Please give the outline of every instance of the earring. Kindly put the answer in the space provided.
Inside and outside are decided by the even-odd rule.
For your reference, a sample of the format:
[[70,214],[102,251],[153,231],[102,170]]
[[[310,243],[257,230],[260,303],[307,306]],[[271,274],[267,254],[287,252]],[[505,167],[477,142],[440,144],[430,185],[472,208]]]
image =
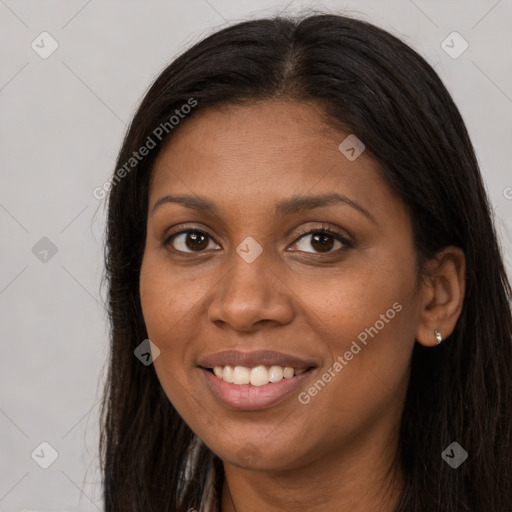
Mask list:
[[443,338],[441,332],[437,329],[434,330],[435,337],[437,341],[437,345],[438,345],[442,342]]

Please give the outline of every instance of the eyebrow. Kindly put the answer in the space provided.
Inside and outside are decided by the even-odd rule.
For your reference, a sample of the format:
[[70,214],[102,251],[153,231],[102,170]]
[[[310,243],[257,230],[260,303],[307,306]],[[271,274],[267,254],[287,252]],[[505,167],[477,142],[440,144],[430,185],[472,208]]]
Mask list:
[[[280,218],[301,212],[341,203],[349,206],[361,213],[374,223],[377,223],[374,217],[366,209],[356,202],[345,196],[337,193],[329,193],[325,194],[312,196],[293,196],[276,204],[275,209],[275,217]],[[175,203],[180,204],[190,209],[217,216],[219,216],[218,210],[215,204],[204,197],[188,195],[166,195],[157,200],[152,209],[152,213],[165,203]]]

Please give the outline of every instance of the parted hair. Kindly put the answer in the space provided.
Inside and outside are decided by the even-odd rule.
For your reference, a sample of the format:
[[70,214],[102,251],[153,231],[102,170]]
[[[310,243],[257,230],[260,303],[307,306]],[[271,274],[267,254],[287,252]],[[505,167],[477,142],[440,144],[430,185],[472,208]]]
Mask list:
[[[173,60],[153,82],[138,107],[120,149],[116,169],[120,169],[156,129],[192,98],[198,105],[110,189],[108,201],[105,254],[110,330],[110,354],[101,412],[100,450],[103,476],[104,512],[185,512],[191,509],[218,512],[224,475],[222,461],[196,437],[164,394],[153,366],[143,366],[132,352],[147,337],[139,294],[139,278],[146,233],[149,179],[154,162],[162,146],[183,124],[209,107],[279,98],[316,103],[322,116],[334,127],[343,127],[363,141],[369,154],[376,161],[384,179],[403,201],[412,219],[420,276],[427,261],[448,244],[462,248],[466,258],[466,290],[462,312],[453,333],[438,346],[429,349],[415,343],[411,363],[411,375],[401,423],[397,460],[405,476],[404,490],[395,512],[512,512],[512,344],[511,291],[487,196],[472,143],[458,109],[436,72],[418,53],[390,33],[367,22],[336,14],[316,14],[297,17],[280,16],[246,21],[223,28],[196,43]],[[468,452],[467,460],[455,470],[442,459],[441,452],[455,440]]]

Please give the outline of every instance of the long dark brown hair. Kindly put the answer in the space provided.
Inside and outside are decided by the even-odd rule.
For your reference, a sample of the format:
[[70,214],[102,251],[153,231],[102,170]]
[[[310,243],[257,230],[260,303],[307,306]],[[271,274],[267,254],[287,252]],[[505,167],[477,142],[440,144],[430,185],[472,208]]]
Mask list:
[[[436,348],[426,348],[416,343],[413,351],[410,381],[403,415],[397,456],[405,475],[405,486],[396,512],[512,512],[512,343],[511,292],[476,157],[461,115],[439,77],[423,58],[396,37],[368,23],[338,15],[318,14],[309,16],[259,19],[229,26],[200,41],[175,59],[156,79],[141,102],[122,144],[109,196],[105,254],[111,336],[111,348],[107,382],[102,405],[100,451],[103,475],[105,512],[153,512],[198,510],[208,503],[217,511],[224,476],[222,462],[189,429],[164,393],[152,365],[146,366],[134,356],[134,349],[147,337],[139,295],[139,276],[145,241],[150,171],[161,147],[187,120],[214,105],[240,103],[277,98],[317,103],[329,124],[346,127],[361,140],[380,167],[383,177],[408,208],[414,226],[414,241],[420,261],[425,262],[446,245],[461,247],[466,257],[466,292],[461,316],[452,335]],[[440,455],[454,441],[468,451],[468,459],[455,470]],[[150,136],[156,146],[135,162],[132,155],[148,142]],[[192,111],[171,128],[168,120],[177,112]],[[165,137],[155,137],[155,129],[167,121]],[[196,101],[194,108],[182,110],[182,106]]]

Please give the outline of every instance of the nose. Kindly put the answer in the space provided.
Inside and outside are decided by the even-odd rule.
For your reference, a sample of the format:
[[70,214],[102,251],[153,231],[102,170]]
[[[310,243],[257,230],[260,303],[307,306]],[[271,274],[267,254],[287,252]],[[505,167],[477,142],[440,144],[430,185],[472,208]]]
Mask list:
[[227,272],[215,288],[213,299],[210,303],[208,311],[209,320],[220,325],[228,325],[237,331],[246,332],[251,332],[270,322],[280,325],[285,325],[291,321],[293,317],[292,293],[283,278],[267,259],[264,252],[251,263],[245,260],[236,253],[232,255],[228,264]]

